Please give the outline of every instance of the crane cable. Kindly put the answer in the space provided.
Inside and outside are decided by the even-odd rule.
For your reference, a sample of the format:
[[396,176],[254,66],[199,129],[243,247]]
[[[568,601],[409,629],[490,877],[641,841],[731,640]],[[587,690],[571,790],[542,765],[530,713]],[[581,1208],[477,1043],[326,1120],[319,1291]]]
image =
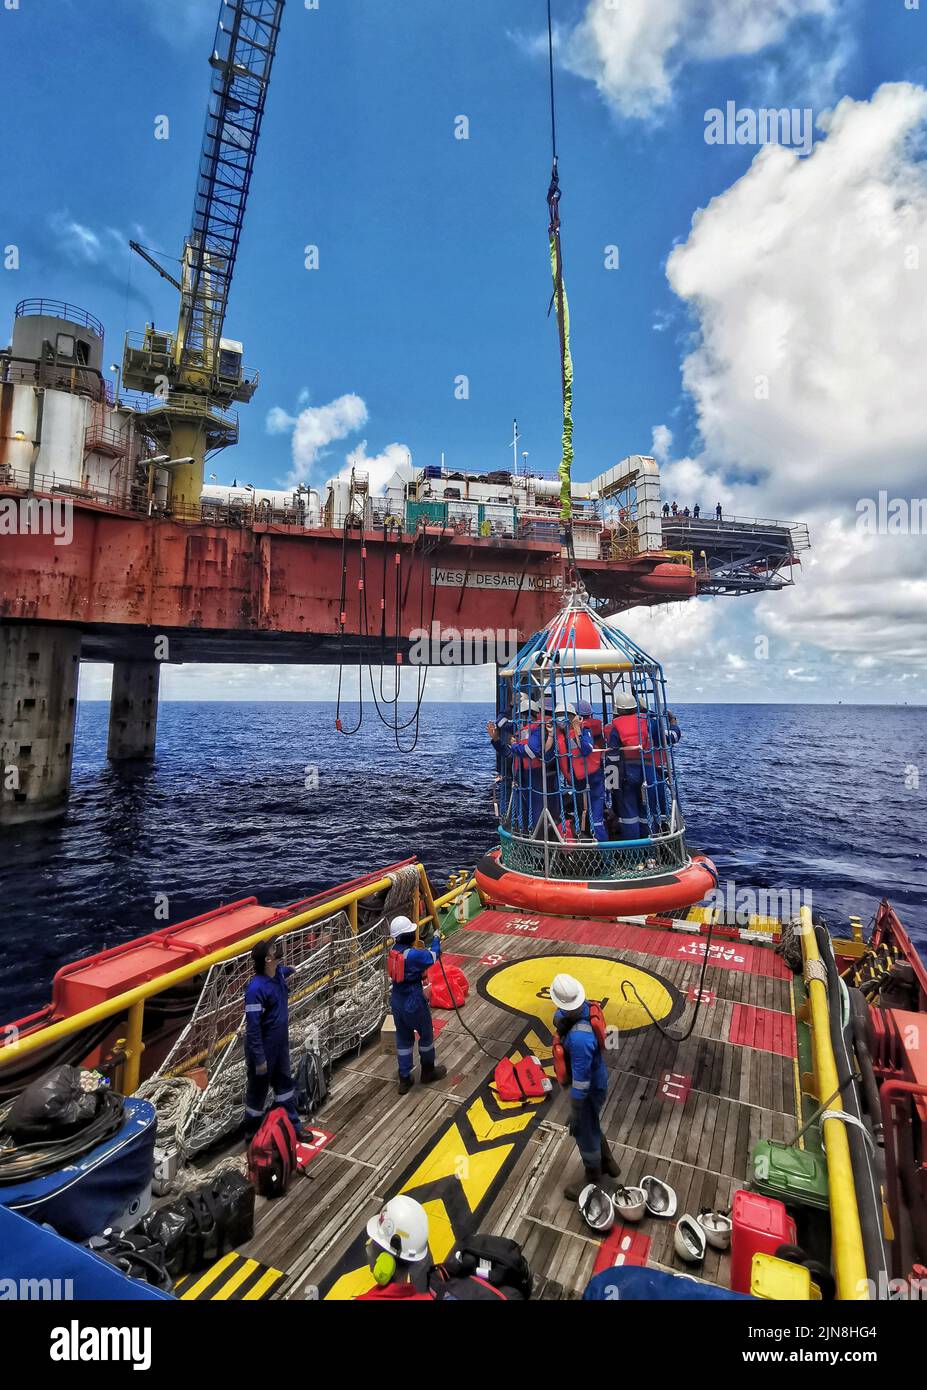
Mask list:
[[559,209],[561,195],[557,143],[552,14],[552,0],[547,1],[550,107],[551,121],[552,167],[547,199],[549,214],[549,239],[552,275],[554,286],[548,310],[548,318],[556,303],[560,348],[563,415],[562,448],[559,470],[560,484],[560,516],[572,569],[575,574],[575,557],[572,522],[571,472],[573,457],[573,421],[572,417],[573,367],[570,343],[569,308],[564,284]]

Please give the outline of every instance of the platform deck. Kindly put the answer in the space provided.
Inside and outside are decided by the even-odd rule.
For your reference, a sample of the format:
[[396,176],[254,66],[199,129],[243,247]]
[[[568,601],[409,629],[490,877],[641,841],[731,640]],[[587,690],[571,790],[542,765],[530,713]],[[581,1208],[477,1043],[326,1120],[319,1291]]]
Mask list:
[[[678,1192],[679,1212],[729,1206],[734,1191],[748,1182],[751,1149],[760,1138],[787,1139],[795,1132],[795,1031],[790,1002],[790,973],[769,945],[722,940],[713,943],[704,979],[705,1000],[690,1038],[677,1044],[661,1036],[623,985],[629,979],[675,1035],[687,1028],[702,967],[705,936],[632,924],[606,924],[486,910],[446,942],[446,958],[461,963],[472,987],[462,1017],[494,1057],[535,1052],[546,1066],[550,1062],[550,1004],[544,991],[557,969],[570,969],[604,1005],[607,1022],[621,1031],[618,1046],[606,1054],[611,1078],[602,1122],[629,1185],[649,1173],[667,1180]],[[351,1297],[370,1285],[363,1258],[364,1225],[385,1198],[403,1189],[421,1200],[429,1211],[433,1258],[441,1260],[459,1235],[475,1228],[511,1236],[522,1244],[543,1298],[579,1297],[603,1248],[560,1189],[581,1168],[567,1128],[569,1098],[556,1087],[548,1101],[503,1105],[488,1088],[494,1065],[455,1017],[439,1011],[438,1057],[449,1068],[446,1080],[397,1096],[395,1056],[384,1042],[338,1065],[330,1098],[313,1123],[333,1136],[282,1200],[258,1202],[255,1238],[242,1252],[284,1272],[275,1298]],[[673,1223],[650,1219],[640,1225],[629,1260],[684,1272],[673,1248]],[[729,1258],[711,1250],[698,1276],[726,1286]]]

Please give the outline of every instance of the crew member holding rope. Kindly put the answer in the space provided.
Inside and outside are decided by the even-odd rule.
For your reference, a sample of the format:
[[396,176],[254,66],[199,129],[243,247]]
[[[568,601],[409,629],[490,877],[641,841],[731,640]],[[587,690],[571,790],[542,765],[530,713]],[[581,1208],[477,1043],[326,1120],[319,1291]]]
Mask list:
[[424,986],[424,978],[428,970],[438,961],[441,951],[441,936],[436,930],[428,950],[415,946],[417,927],[407,916],[397,916],[390,925],[390,936],[393,944],[388,956],[388,972],[391,983],[391,1008],[395,1025],[399,1079],[398,1092],[401,1097],[412,1088],[415,1036],[417,1032],[422,1084],[429,1084],[446,1076],[446,1068],[435,1063],[434,1033],[431,1013]]
[[572,976],[562,973],[555,977],[550,988],[550,997],[556,1008],[553,1022],[557,1035],[554,1045],[555,1073],[560,1084],[570,1088],[571,1106],[570,1133],[576,1142],[584,1168],[584,1178],[563,1187],[564,1195],[570,1200],[578,1200],[581,1192],[589,1183],[600,1185],[603,1173],[618,1178],[620,1171],[601,1129],[600,1116],[607,1092],[608,1073],[604,1058],[605,1026],[600,1005],[588,1003],[583,985]]
[[297,1139],[305,1140],[311,1137],[301,1126],[295,1103],[296,1090],[291,1071],[289,1051],[288,982],[295,970],[282,964],[283,949],[281,940],[259,941],[251,950],[253,974],[245,989],[245,1048],[247,1079],[245,1103],[245,1136],[248,1143],[256,1134],[263,1118],[268,1087],[272,1088],[276,1104],[285,1108],[296,1132]]

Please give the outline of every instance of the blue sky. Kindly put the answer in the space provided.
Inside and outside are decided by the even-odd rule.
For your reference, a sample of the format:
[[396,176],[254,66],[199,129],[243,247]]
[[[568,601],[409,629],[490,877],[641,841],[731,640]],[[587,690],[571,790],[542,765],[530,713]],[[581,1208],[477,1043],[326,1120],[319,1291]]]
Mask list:
[[[793,595],[632,615],[624,623],[666,658],[689,699],[914,699],[927,678],[923,536],[859,538],[855,503],[881,487],[913,498],[923,467],[927,428],[915,409],[923,369],[927,204],[922,160],[927,76],[927,6],[903,0],[628,0],[556,0],[563,248],[574,325],[576,476],[587,479],[629,452],[658,452],[680,500],[725,501],[730,511],[810,520],[817,557]],[[226,328],[261,374],[260,392],[242,414],[242,444],[212,464],[221,479],[280,485],[294,466],[289,432],[268,432],[267,413],[311,411],[352,392],[364,400],[367,423],[298,465],[315,482],[325,480],[363,440],[371,457],[399,442],[416,460],[487,469],[506,466],[514,415],[535,468],[552,471],[559,460],[559,363],[549,301],[545,198],[550,161],[543,0],[320,0],[317,11],[288,0]],[[23,0],[1,13],[7,111],[17,113],[17,138],[4,141],[0,244],[20,247],[20,270],[0,274],[0,320],[27,294],[66,298],[93,310],[108,326],[107,361],[119,361],[124,330],[175,322],[174,291],[124,248],[129,235],[176,257],[189,222],[217,5],[213,0]],[[825,121],[812,153],[705,144],[705,112],[733,101],[738,108],[810,108]],[[171,672],[171,691],[188,698],[254,693],[253,672]],[[779,341],[772,407],[759,418],[741,386],[768,368],[764,344]],[[883,373],[898,393],[889,419],[883,388],[869,405],[859,394]],[[895,273],[902,246],[921,246],[925,268]],[[307,688],[303,678],[282,670],[270,678],[281,697]],[[774,653],[763,666],[753,658],[756,634],[770,634]],[[860,428],[840,441],[848,404],[859,410]],[[868,243],[858,237],[873,205],[882,220]],[[304,269],[305,245],[319,246],[320,269]],[[606,246],[620,247],[620,270],[604,268]],[[155,117],[170,118],[170,139],[154,139]],[[469,376],[469,400],[455,400],[454,379]],[[453,138],[458,116],[469,119],[469,140]],[[857,330],[861,349],[844,363],[843,352]],[[859,316],[843,317],[857,295]]]

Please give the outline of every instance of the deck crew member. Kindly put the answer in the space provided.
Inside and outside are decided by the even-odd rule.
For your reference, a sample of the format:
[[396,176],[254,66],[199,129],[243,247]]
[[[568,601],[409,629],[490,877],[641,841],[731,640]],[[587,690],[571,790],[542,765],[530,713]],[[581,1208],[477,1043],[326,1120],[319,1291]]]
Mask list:
[[300,1140],[310,1137],[301,1128],[295,1102],[296,1093],[290,1065],[288,1025],[288,981],[295,971],[282,963],[283,952],[282,941],[276,940],[259,942],[252,948],[251,957],[254,974],[245,988],[245,1048],[247,1081],[245,1103],[245,1137],[249,1142],[258,1131],[263,1117],[268,1087],[272,1088],[275,1103],[285,1108]]
[[367,1292],[358,1296],[355,1301],[388,1301],[399,1300],[434,1301],[434,1295],[426,1291],[419,1291],[413,1280],[416,1267],[422,1265],[428,1255],[428,1216],[420,1203],[407,1196],[399,1195],[389,1200],[367,1223],[366,1257],[376,1285]]
[[602,722],[594,716],[591,704],[584,700],[577,700],[575,706],[583,730],[590,734],[593,744],[593,752],[585,758],[590,828],[597,841],[607,840],[608,836],[604,821],[605,791],[605,775],[603,765],[603,756],[605,745]]
[[617,692],[614,703],[614,718],[604,731],[608,746],[620,759],[620,787],[613,797],[614,809],[619,821],[620,838],[626,840],[640,839],[642,835],[643,793],[645,777],[644,765],[651,752],[650,734],[646,717],[639,713],[637,701],[633,695],[623,692]]
[[434,1032],[431,1013],[424,989],[424,976],[437,961],[441,952],[441,937],[436,931],[428,949],[415,946],[416,926],[408,917],[400,916],[394,919],[390,927],[392,946],[388,955],[388,972],[391,983],[391,1008],[395,1025],[399,1079],[398,1093],[405,1096],[413,1084],[414,1044],[417,1032],[422,1084],[428,1084],[445,1077],[447,1068],[435,1064]]
[[574,977],[561,973],[555,977],[550,988],[550,997],[555,1006],[554,1027],[560,1036],[569,1065],[571,1110],[570,1133],[576,1142],[584,1169],[584,1179],[564,1186],[564,1196],[577,1201],[584,1185],[601,1182],[603,1174],[616,1178],[620,1171],[601,1129],[600,1116],[607,1092],[608,1073],[600,1043],[590,1022],[590,1011],[584,988]]

